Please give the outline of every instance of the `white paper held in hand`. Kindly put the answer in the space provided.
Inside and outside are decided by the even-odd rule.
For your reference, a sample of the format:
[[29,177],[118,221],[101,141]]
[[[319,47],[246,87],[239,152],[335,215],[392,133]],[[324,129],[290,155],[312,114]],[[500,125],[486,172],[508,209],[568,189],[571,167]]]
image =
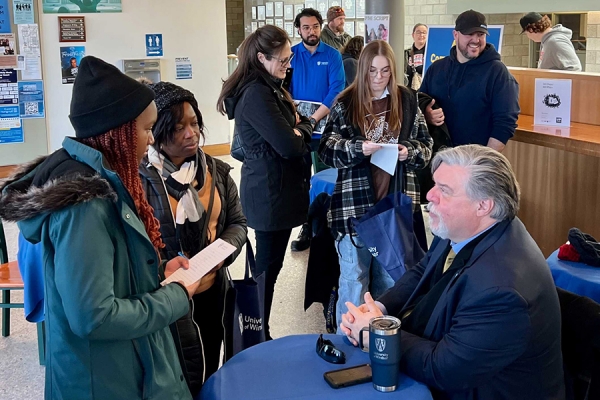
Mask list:
[[398,144],[389,144],[373,143],[382,146],[381,148],[371,155],[371,163],[375,165],[385,171],[389,174],[393,176],[395,171],[398,160]]
[[198,253],[189,260],[189,269],[186,270],[182,268],[179,269],[161,283],[162,287],[171,282],[181,282],[184,286],[188,286],[199,280],[221,262],[224,260],[236,250],[236,247],[220,239],[217,240]]

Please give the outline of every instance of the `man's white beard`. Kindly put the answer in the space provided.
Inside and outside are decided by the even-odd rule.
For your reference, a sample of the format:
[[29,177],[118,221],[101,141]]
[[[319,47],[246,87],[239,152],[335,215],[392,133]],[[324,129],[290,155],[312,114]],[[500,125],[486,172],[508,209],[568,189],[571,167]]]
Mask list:
[[434,203],[429,202],[427,206],[430,215],[433,214],[437,217],[437,226],[435,229],[432,224],[431,217],[429,220],[429,226],[431,231],[433,235],[437,236],[443,239],[449,239],[449,234],[448,229],[443,220],[441,216],[436,211]]

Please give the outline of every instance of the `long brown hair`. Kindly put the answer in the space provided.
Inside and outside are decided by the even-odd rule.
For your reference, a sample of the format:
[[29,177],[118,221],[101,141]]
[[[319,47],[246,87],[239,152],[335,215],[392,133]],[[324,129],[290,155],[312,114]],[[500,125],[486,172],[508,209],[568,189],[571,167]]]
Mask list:
[[[270,80],[268,73],[258,58],[258,52],[262,53],[269,60],[281,51],[287,43],[291,43],[286,31],[273,25],[265,25],[254,32],[243,41],[238,52],[238,66],[227,80],[224,81],[222,89],[217,102],[217,111],[224,115],[226,111],[224,102],[226,98],[236,94],[237,90],[245,84],[261,76]],[[283,87],[282,91],[288,101],[293,105],[292,99],[290,95]]]
[[353,83],[340,94],[338,99],[344,101],[347,105],[348,110],[351,114],[351,121],[354,126],[361,127],[364,122],[367,115],[372,114],[372,101],[373,95],[370,88],[370,79],[369,72],[373,59],[377,56],[384,56],[388,61],[391,72],[387,88],[390,94],[390,113],[388,122],[390,130],[395,130],[399,129],[402,119],[402,111],[400,94],[398,86],[396,82],[396,63],[394,53],[391,47],[387,42],[380,40],[374,40],[365,46],[359,58],[356,78]]
[[161,238],[159,221],[154,217],[153,210],[146,198],[139,175],[138,164],[136,153],[136,144],[138,139],[135,120],[133,120],[98,136],[82,139],[81,142],[101,152],[112,168],[117,174],[132,197],[139,216],[152,243],[156,249],[160,249],[164,247]]

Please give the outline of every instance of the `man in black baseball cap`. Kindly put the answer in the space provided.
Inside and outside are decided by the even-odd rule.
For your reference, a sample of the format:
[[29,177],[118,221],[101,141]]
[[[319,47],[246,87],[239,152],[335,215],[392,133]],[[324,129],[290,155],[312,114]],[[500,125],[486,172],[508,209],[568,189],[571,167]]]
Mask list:
[[429,125],[437,126],[446,125],[454,146],[470,144],[478,144],[490,147],[501,152],[509,139],[513,136],[520,110],[518,100],[518,84],[501,60],[501,57],[492,44],[487,44],[488,28],[485,15],[473,10],[467,10],[457,17],[453,34],[455,45],[448,56],[432,63],[425,75],[420,90],[434,99],[422,110]]
[[472,10],[469,10],[464,12],[459,15],[456,21],[455,30],[465,35],[470,35],[476,32],[480,32],[489,35],[486,19],[484,15],[476,11]]

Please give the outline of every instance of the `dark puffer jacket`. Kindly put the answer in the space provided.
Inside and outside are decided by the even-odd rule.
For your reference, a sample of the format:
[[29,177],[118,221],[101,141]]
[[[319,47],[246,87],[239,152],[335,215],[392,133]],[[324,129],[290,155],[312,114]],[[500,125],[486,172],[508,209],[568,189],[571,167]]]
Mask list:
[[[212,156],[206,155],[207,166],[215,182],[215,188],[220,197],[222,208],[218,219],[216,237],[221,239],[235,246],[238,250],[225,260],[224,268],[228,266],[235,260],[246,241],[247,233],[246,218],[243,214],[236,185],[229,173],[232,167],[220,160],[214,159],[216,163],[216,174],[212,169]],[[193,310],[208,307],[217,307],[223,313],[225,295],[229,285],[223,267],[217,273],[213,287],[219,287],[220,296],[218,304],[197,304],[197,296],[194,296],[189,313],[171,329],[178,333],[174,338],[178,347],[180,358],[183,357],[182,366],[192,393],[196,393],[203,384],[204,368],[204,358],[202,345],[199,335],[199,328],[192,321]],[[180,249],[176,236],[175,222],[164,184],[159,172],[145,158],[140,167],[140,175],[144,189],[150,204],[154,209],[154,214],[160,222],[162,239],[166,246],[162,251],[163,258],[170,259],[176,257]],[[199,224],[204,224],[202,219]]]

